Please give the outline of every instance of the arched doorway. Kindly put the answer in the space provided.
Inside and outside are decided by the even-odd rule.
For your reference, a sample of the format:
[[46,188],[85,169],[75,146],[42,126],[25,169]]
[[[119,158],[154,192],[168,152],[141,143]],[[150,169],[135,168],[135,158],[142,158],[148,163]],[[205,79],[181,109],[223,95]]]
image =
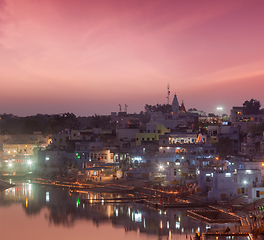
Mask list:
[[184,148],[182,148],[181,151],[182,154],[187,154],[187,150]]
[[181,153],[181,149],[179,148],[178,147],[175,151],[175,154],[180,154]]

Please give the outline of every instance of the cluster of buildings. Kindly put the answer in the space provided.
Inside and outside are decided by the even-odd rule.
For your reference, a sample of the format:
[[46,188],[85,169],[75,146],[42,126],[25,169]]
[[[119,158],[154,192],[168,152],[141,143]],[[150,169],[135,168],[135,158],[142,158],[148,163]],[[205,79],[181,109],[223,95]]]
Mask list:
[[7,135],[0,135],[0,159],[1,157],[0,166],[1,170],[2,168],[2,173],[11,173],[15,175],[18,172],[32,172],[35,168],[37,164],[38,160],[38,153],[39,149],[44,148],[50,144],[51,140],[48,136],[43,136],[42,132],[36,132],[33,134],[29,134]]
[[236,195],[247,194],[250,201],[264,196],[262,173],[264,169],[264,138],[263,134],[258,135],[247,132],[249,126],[264,122],[264,111],[257,115],[243,115],[243,107],[233,107],[228,121],[218,116],[205,116],[204,112],[195,110],[186,111],[184,103],[180,105],[176,95],[174,95],[171,113],[149,112],[150,121],[143,125],[137,117],[131,116],[125,112],[111,113],[111,122],[116,124],[116,129],[104,129],[100,128],[84,129],[67,129],[51,136],[44,137],[41,133],[19,136],[1,136],[1,167],[3,172],[14,172],[24,169],[35,171],[41,174],[52,175],[65,175],[83,179],[108,176],[132,178],[145,178],[163,184],[173,186],[197,183],[197,194],[207,194],[210,200],[219,200],[231,198]]

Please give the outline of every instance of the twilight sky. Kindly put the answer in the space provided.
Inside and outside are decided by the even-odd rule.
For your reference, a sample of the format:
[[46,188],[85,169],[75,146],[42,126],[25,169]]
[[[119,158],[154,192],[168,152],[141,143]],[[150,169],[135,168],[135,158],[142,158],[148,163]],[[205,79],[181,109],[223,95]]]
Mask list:
[[12,113],[19,116],[34,115],[38,113],[52,114],[66,112],[72,112],[78,116],[86,116],[96,114],[108,114],[112,111],[118,111],[120,103],[123,108],[127,104],[129,113],[140,112],[146,104],[166,103],[167,84],[170,84],[171,93],[170,100],[177,94],[179,102],[183,99],[187,109],[195,107],[206,112],[217,112],[215,107],[222,106],[228,115],[232,106],[240,106],[246,100],[257,99],[264,107],[264,0],[221,0],[216,1],[208,0],[64,0],[0,0],[0,113]]

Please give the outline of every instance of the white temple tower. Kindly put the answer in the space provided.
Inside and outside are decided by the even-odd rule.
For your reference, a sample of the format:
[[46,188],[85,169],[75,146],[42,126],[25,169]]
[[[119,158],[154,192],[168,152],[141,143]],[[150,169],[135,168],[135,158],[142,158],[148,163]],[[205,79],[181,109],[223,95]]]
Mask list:
[[177,97],[177,96],[175,93],[172,103],[172,109],[173,115],[173,119],[179,119],[179,103]]

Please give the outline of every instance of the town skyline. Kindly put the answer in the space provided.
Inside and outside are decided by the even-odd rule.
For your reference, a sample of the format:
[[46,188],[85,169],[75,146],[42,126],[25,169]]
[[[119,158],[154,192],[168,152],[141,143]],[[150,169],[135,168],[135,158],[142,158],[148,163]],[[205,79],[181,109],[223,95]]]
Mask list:
[[126,103],[128,113],[144,111],[145,104],[167,104],[167,85],[170,84],[170,104],[176,92],[180,104],[183,99],[186,109],[191,108],[217,114],[217,107],[223,107],[222,113],[229,114],[232,106],[242,106],[245,100],[256,99],[263,104],[264,74],[264,50],[262,46],[264,41],[263,25],[264,19],[263,12],[264,2],[259,0],[227,1],[167,1],[165,5],[162,1],[75,1],[49,0],[34,2],[30,0],[0,0],[0,61],[1,65],[0,74],[1,83],[0,112],[23,116],[39,114],[54,114],[64,112],[72,112],[77,116],[108,115],[112,112],[118,112],[120,103],[123,109]]

